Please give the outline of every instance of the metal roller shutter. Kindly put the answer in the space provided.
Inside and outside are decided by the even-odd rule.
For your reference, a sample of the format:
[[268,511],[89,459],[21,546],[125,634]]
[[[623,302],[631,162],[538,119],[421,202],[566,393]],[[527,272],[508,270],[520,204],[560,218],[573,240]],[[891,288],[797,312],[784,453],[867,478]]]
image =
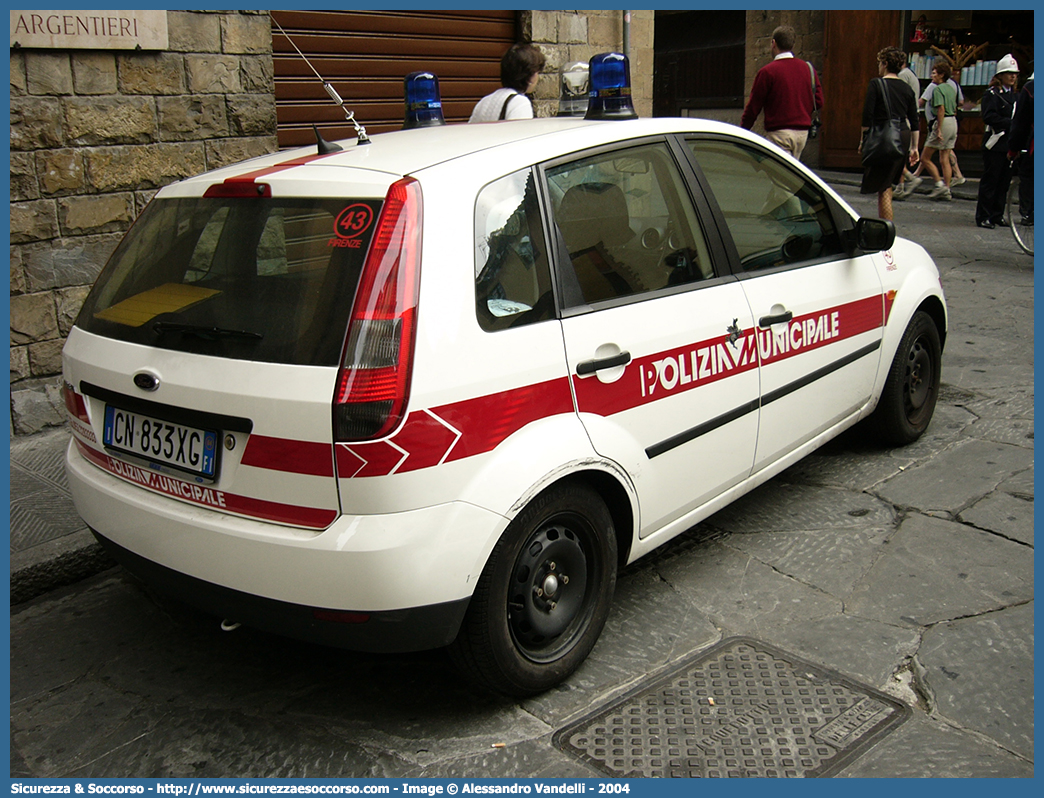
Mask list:
[[[271,16],[279,23],[324,79],[330,82],[369,134],[400,129],[403,121],[403,78],[412,71],[429,70],[439,77],[444,116],[447,122],[466,121],[478,99],[499,87],[499,61],[517,37],[517,12],[510,10],[482,11],[271,11]],[[327,140],[355,137],[354,129],[342,110],[331,101],[314,73],[273,23],[273,53],[279,147],[304,146],[314,142],[313,122]]]

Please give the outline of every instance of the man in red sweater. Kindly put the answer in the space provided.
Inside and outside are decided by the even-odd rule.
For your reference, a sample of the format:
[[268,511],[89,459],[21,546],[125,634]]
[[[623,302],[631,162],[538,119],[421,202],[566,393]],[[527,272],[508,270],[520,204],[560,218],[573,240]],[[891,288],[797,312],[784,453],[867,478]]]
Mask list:
[[759,114],[764,111],[765,137],[799,159],[805,146],[814,111],[822,108],[823,100],[821,83],[810,64],[793,56],[795,33],[792,27],[784,25],[776,28],[772,33],[771,47],[773,61],[760,69],[756,75],[748,102],[742,116],[741,127],[751,130]]

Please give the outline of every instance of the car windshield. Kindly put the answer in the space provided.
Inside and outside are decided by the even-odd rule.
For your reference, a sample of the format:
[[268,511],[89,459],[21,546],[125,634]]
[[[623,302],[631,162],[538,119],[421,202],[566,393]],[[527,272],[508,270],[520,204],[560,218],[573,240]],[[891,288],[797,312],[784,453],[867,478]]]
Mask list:
[[134,343],[239,359],[308,365],[337,365],[355,290],[380,205],[378,200],[316,200],[251,198],[155,199],[138,219],[105,266],[75,322],[89,332]]

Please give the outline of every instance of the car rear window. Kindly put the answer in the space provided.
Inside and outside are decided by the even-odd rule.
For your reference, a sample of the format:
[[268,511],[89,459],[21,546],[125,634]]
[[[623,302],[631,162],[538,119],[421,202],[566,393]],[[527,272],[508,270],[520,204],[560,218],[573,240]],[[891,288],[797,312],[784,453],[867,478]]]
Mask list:
[[154,199],[135,223],[100,274],[75,323],[89,332],[129,342],[202,354],[258,361],[307,365],[337,366],[357,282],[381,205],[379,200],[330,200],[250,198]]

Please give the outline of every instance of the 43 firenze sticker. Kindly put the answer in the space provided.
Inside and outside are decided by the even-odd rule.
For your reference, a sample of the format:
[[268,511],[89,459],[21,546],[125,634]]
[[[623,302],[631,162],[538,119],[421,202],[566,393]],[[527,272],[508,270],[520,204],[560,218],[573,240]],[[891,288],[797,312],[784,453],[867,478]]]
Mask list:
[[361,237],[369,228],[373,222],[374,214],[373,210],[369,205],[362,203],[355,203],[343,209],[334,222],[335,237],[328,240],[328,247],[361,248],[362,244]]

